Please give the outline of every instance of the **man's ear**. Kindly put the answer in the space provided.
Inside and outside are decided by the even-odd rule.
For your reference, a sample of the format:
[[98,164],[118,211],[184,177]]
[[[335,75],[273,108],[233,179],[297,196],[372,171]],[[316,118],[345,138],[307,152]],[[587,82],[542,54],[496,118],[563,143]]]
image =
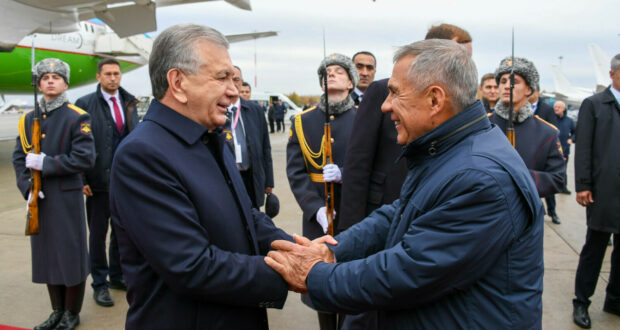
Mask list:
[[428,99],[431,109],[431,117],[433,117],[441,114],[446,104],[446,100],[447,96],[446,91],[442,87],[437,85],[434,85],[429,87],[427,91]]
[[178,69],[174,68],[168,71],[166,76],[167,78],[169,88],[168,90],[171,96],[176,99],[180,103],[185,104],[189,100],[185,92],[184,86],[187,80],[185,74]]

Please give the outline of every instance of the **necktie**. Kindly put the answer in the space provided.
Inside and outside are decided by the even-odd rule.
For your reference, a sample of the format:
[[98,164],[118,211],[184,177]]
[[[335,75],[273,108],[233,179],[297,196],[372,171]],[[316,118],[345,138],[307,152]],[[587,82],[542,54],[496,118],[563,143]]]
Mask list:
[[116,101],[116,97],[112,97],[109,99],[113,102],[114,115],[117,129],[119,133],[122,133],[123,127],[123,120],[120,109]]
[[237,159],[238,166],[240,170],[247,170],[250,166],[249,162],[247,144],[243,124],[240,118],[240,110],[236,106],[232,106],[232,119],[233,117],[232,129],[235,133],[236,144],[239,146],[240,150],[241,159]]

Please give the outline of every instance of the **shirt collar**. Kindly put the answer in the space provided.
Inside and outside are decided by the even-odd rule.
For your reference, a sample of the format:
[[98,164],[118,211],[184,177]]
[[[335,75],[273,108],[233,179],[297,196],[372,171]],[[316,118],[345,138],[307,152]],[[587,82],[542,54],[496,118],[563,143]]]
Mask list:
[[228,108],[228,110],[231,110],[232,112],[232,108],[233,106],[237,108],[237,109],[241,109],[241,99],[239,96],[234,104],[233,102]]
[[106,101],[110,101],[111,96],[112,97],[115,97],[118,102],[119,99],[119,94],[118,89],[117,89],[115,94],[110,94],[106,92],[101,88],[100,89],[100,90],[103,96]]
[[355,86],[354,92],[359,96],[363,96],[364,93],[356,87]]
[[619,104],[620,104],[620,91],[616,90],[613,86],[614,85],[610,86],[610,90],[613,95],[616,99]]

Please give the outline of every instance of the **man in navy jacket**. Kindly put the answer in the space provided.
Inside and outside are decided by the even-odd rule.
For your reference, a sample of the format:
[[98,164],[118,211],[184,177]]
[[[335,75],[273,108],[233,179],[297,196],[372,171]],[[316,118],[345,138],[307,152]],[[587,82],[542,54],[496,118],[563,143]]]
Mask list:
[[282,308],[287,295],[287,285],[283,278],[264,263],[263,256],[269,251],[271,242],[276,239],[291,239],[288,235],[276,227],[267,216],[253,208],[230,151],[218,128],[226,123],[226,109],[238,94],[232,80],[233,68],[228,52],[228,42],[218,31],[196,24],[181,24],[168,28],[154,41],[149,66],[154,99],[142,123],[119,145],[113,164],[110,186],[112,216],[119,244],[122,266],[128,288],[127,295],[129,306],[126,323],[126,329],[268,329],[266,307]]
[[425,40],[400,48],[395,55],[395,66],[388,85],[390,93],[382,108],[396,124],[398,144],[406,145],[402,156],[408,159],[409,172],[398,200],[375,211],[362,221],[335,237],[339,244],[329,247],[296,237],[300,245],[285,241],[274,242],[273,247],[283,251],[270,251],[265,261],[280,272],[295,291],[307,292],[318,310],[352,313],[378,309],[380,329],[417,329],[498,328],[530,329],[541,328],[542,313],[543,239],[543,209],[535,187],[525,165],[499,129],[490,125],[483,105],[476,100],[477,82],[476,67],[465,48],[447,40]]

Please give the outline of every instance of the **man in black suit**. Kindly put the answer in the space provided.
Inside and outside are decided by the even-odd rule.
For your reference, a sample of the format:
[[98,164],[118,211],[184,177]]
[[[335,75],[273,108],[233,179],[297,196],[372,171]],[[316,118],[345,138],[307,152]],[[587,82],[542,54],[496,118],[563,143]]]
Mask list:
[[533,110],[535,115],[546,121],[551,124],[557,127],[557,117],[554,110],[552,106],[543,101],[539,99],[540,90],[540,86],[537,84],[535,92],[527,99],[532,105]]
[[[92,133],[94,137],[97,156],[95,165],[91,170],[84,172],[84,183],[83,192],[86,197],[87,218],[89,229],[89,242],[90,270],[93,281],[94,299],[99,306],[109,307],[115,305],[108,289],[126,290],[126,286],[121,269],[119,252],[115,231],[110,219],[109,190],[109,181],[113,157],[120,142],[135,128],[139,121],[136,106],[138,102],[136,98],[120,86],[122,74],[119,62],[112,58],[104,58],[98,64],[98,72],[96,76],[99,82],[96,91],[82,97],[76,101],[76,105],[90,113],[92,120]],[[106,239],[109,225],[111,231],[108,251],[109,259],[106,261]]]
[[[264,113],[257,103],[244,100],[243,98],[237,97],[228,109],[229,119],[224,127],[223,132],[237,162],[237,166],[239,170],[245,186],[252,202],[252,206],[257,209],[264,204],[265,194],[270,194],[274,185],[270,140]],[[237,89],[241,90],[243,86],[243,78],[240,68],[235,65],[233,73],[233,81]]]
[[583,328],[591,328],[591,322],[588,312],[591,297],[594,293],[609,240],[613,233],[613,251],[611,255],[611,268],[606,289],[606,296],[603,311],[620,316],[620,169],[619,165],[620,144],[616,143],[620,140],[620,53],[612,57],[610,75],[613,83],[605,90],[585,99],[580,107],[576,134],[575,163],[575,189],[577,193],[576,199],[579,204],[586,208],[587,226],[586,240],[581,252],[575,279],[575,293],[573,319],[576,324]]
[[363,96],[369,86],[374,80],[375,75],[376,71],[376,60],[375,56],[371,53],[367,51],[360,51],[353,55],[352,60],[358,72],[359,76],[359,81],[352,94],[351,95],[354,101],[356,106],[360,106],[359,105],[363,98]]

